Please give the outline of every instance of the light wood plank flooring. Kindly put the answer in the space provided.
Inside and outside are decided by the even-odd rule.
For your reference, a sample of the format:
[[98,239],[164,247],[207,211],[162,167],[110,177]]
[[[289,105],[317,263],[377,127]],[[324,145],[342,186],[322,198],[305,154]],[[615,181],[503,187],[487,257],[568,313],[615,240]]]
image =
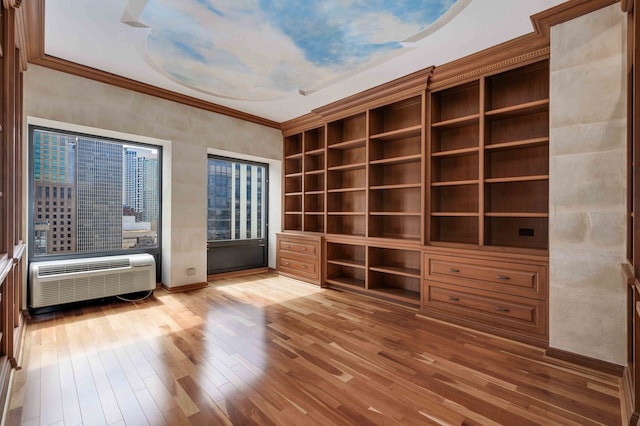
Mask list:
[[157,290],[154,297],[136,304],[120,302],[86,307],[33,319],[26,329],[22,368],[16,375],[7,418],[8,425],[43,425],[215,425],[219,424],[258,425],[408,424],[461,425],[531,425],[535,424],[620,425],[619,378],[544,357],[543,350],[416,316],[416,311],[334,290],[320,289],[268,273],[247,277],[229,278],[213,282],[208,288],[187,293],[169,294]]

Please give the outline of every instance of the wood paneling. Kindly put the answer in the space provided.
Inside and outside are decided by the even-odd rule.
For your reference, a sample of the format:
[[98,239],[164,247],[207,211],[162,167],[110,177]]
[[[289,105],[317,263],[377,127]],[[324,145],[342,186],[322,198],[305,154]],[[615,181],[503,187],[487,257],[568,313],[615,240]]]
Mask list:
[[391,424],[522,425],[545,424],[582,425],[621,425],[618,376],[547,357],[542,349],[510,341],[415,315],[414,310],[333,290],[320,289],[267,273],[254,276],[216,280],[208,288],[187,293],[169,294],[157,291],[154,297],[135,304],[121,303],[94,305],[32,319],[27,328],[23,369],[16,374],[15,389],[10,402],[8,424],[74,424],[87,423],[166,424],[289,424],[306,425]]
[[26,44],[24,16],[20,7],[22,2],[17,0],[5,0],[0,7],[0,150],[0,403],[4,406],[7,396],[12,370],[19,367],[17,360],[20,350],[20,345],[23,327],[22,308],[25,261],[25,246],[23,233],[23,206],[24,200],[22,192],[23,179],[22,154],[23,149],[22,128],[22,74],[26,65],[25,49],[20,49]]

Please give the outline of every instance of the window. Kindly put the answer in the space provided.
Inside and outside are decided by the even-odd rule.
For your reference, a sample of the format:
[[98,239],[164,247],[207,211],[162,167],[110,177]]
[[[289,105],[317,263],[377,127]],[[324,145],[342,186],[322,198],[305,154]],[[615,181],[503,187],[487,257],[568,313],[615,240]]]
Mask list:
[[208,194],[207,201],[207,273],[212,274],[266,267],[268,262],[268,177],[268,165],[264,164],[213,156],[208,156],[207,171]]
[[266,238],[266,228],[267,224],[266,205],[267,166],[263,164],[253,163],[216,157],[208,157],[208,215],[207,232],[209,241],[256,239]]
[[[159,252],[161,165],[161,149],[157,147],[69,132],[30,126],[31,189],[30,193],[33,251],[33,257],[58,255],[62,250],[66,254],[121,253],[127,250],[147,251],[154,254]],[[67,234],[58,234],[57,221],[49,221],[49,214],[43,220],[39,214],[37,220],[33,214],[36,206],[41,204],[44,198],[53,198],[53,205],[57,205],[57,200],[66,200],[65,208],[59,210],[66,215]],[[58,157],[57,168],[48,167],[44,156],[50,154]],[[58,214],[53,214],[53,219],[57,219]],[[56,249],[64,244],[66,248]]]

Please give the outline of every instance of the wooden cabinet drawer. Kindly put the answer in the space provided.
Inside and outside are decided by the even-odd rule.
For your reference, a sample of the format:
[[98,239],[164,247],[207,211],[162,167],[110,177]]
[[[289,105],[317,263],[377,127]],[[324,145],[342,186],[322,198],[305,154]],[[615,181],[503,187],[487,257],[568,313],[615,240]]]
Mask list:
[[425,265],[426,277],[431,280],[456,284],[463,286],[494,291],[506,294],[517,295],[525,297],[533,297],[539,299],[546,299],[546,268],[540,265],[520,264],[450,256],[435,256],[427,255],[425,259]]
[[317,262],[305,262],[299,259],[294,259],[283,256],[279,257],[279,266],[282,271],[291,273],[296,275],[300,275],[314,280],[319,278],[318,270],[318,266]]
[[276,269],[283,275],[302,280],[320,286],[322,283],[321,274],[321,261],[322,255],[321,250],[322,240],[321,236],[314,234],[300,234],[278,233],[277,238]]
[[318,258],[319,248],[319,244],[313,241],[304,241],[288,238],[279,239],[278,249],[283,252],[289,252],[294,253],[298,255],[309,256],[309,257]]
[[475,295],[436,287],[431,287],[430,300],[449,304],[455,306],[461,306],[479,311],[529,322],[535,321],[535,306],[519,304],[494,298]]
[[447,284],[425,281],[424,290],[424,307],[428,310],[435,309],[458,318],[464,321],[478,325],[485,324],[515,333],[526,332],[542,336],[546,335],[546,305],[545,301],[495,293],[482,290]]

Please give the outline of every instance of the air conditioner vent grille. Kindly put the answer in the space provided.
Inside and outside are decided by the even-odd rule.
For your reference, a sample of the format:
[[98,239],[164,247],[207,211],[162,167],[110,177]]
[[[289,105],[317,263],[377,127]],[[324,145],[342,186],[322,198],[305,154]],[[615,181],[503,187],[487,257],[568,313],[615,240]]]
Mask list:
[[155,289],[155,264],[153,256],[146,254],[131,255],[55,261],[50,262],[30,263],[30,289],[31,307],[36,308],[136,292]]
[[38,271],[38,276],[41,277],[74,273],[117,269],[130,267],[130,259],[113,259],[115,260],[68,263],[66,264],[41,266]]

